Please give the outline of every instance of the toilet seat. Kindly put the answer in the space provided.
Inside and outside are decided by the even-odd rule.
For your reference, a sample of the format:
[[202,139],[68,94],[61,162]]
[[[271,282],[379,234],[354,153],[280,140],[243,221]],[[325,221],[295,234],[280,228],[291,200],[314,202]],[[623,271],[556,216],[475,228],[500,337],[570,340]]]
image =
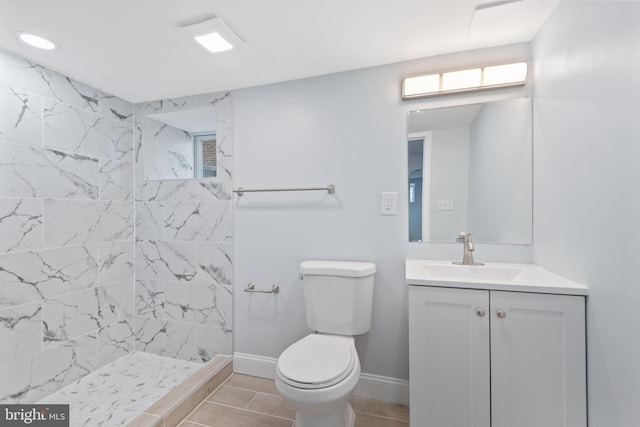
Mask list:
[[294,343],[284,351],[278,359],[277,372],[281,380],[293,387],[305,389],[317,389],[329,387],[342,381],[353,371],[357,356],[352,337],[316,334],[311,334]]

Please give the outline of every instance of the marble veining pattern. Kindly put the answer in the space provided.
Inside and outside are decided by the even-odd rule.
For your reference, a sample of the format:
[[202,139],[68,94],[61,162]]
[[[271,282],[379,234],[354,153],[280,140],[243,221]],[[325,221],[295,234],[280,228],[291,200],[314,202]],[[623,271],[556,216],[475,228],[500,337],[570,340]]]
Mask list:
[[7,141],[35,145],[39,145],[41,140],[42,118],[42,105],[41,98],[30,94],[24,91],[4,85],[0,85],[0,110],[2,113],[0,116],[0,139]]
[[85,198],[94,199],[98,197],[98,158],[37,147],[0,141],[0,197],[47,197],[70,198]]
[[40,350],[42,339],[41,306],[37,303],[30,303],[6,309],[0,309],[0,341],[2,344],[0,347],[0,366],[8,363],[14,360],[34,353]]
[[127,280],[103,286],[96,287],[79,292],[72,293],[45,300],[43,304],[43,337],[45,346],[75,338],[119,321],[127,320],[133,316],[133,286],[131,281]]
[[37,249],[42,247],[43,220],[42,215],[42,202],[34,199],[18,199],[0,199],[0,237],[0,253],[13,252],[22,250]]
[[137,316],[153,318],[166,318],[164,306],[165,299],[164,294],[166,281],[162,281],[146,279],[136,279],[135,286],[135,311]]
[[45,221],[52,225],[45,228],[44,237],[45,247],[57,247],[81,244],[124,240],[133,238],[134,209],[133,204],[121,201],[95,201],[56,199],[45,199],[43,209]]
[[113,159],[117,158],[118,150],[122,140],[132,139],[132,130],[130,124],[111,119],[98,114],[84,111],[58,102],[48,101],[44,107],[44,145],[60,150]]
[[66,293],[83,290],[96,285],[98,277],[98,249],[96,245],[89,245],[40,251],[20,252],[13,254],[0,255],[0,308],[35,301],[39,301]]
[[101,284],[106,284],[127,279],[133,277],[134,273],[134,243],[131,241],[119,241],[115,242],[104,243],[99,245],[99,280]]
[[95,334],[88,334],[77,339],[68,341],[15,361],[0,367],[0,376],[3,380],[0,384],[0,403],[32,403],[56,391],[96,369],[96,351],[97,342]]
[[[134,131],[136,195],[136,279],[135,284],[136,350],[189,360],[206,361],[218,353],[231,353],[232,321],[232,246],[232,139],[230,94],[225,92],[164,100],[136,105],[134,109],[135,121]],[[171,129],[144,116],[151,113],[177,111],[216,106],[217,176],[212,179],[145,180],[154,165],[149,164],[154,159],[146,148],[150,144],[157,148]],[[165,140],[166,148],[172,146]]]
[[204,282],[187,283],[175,282],[165,282],[164,287],[165,300],[163,304],[167,318],[182,321],[201,324],[216,325],[222,328],[231,328],[232,300],[232,290],[230,285],[222,285]]
[[193,137],[188,132],[148,118],[141,119],[143,137],[146,142],[142,148],[142,166],[145,179],[188,179],[194,177],[194,152]]
[[134,350],[135,338],[135,332],[132,318],[125,320],[121,320],[101,328],[98,331],[98,366],[103,366],[120,358],[126,355]]
[[101,325],[101,320],[99,316],[99,304],[97,287],[79,292],[72,293],[46,300],[43,305],[43,334],[45,347],[76,338],[93,330],[98,329]]
[[89,111],[97,112],[99,100],[99,90],[69,78],[39,65],[18,57],[0,52],[0,82],[30,92]]
[[195,243],[191,242],[178,242],[139,240],[136,243],[136,278],[141,279],[157,279],[168,280],[189,281],[193,279],[198,272],[197,257],[197,247]]
[[198,279],[209,282],[210,281],[219,284],[232,284],[232,247],[230,243],[204,242],[198,242],[198,263],[200,268]]
[[231,203],[227,201],[186,201],[182,202],[165,202],[165,238],[170,240],[189,241],[205,241],[230,242],[232,233],[231,208]]
[[100,159],[99,166],[99,194],[101,199],[106,200],[129,200],[133,198],[133,168],[131,162],[123,162],[112,160]]
[[145,202],[136,202],[136,237],[139,239],[156,240],[160,240],[164,239],[164,202],[147,201]]
[[45,221],[50,225],[45,229],[44,238],[44,243],[46,247],[57,247],[99,242],[100,222],[103,213],[101,202],[81,200],[53,199],[45,199],[43,205],[43,212]]
[[134,108],[132,104],[117,97],[106,93],[101,93],[100,100],[99,113],[107,117],[132,125],[133,121]]
[[[123,100],[25,60],[0,52],[0,213],[0,339],[0,403],[32,403],[138,348],[199,363],[208,360],[217,353],[231,353],[231,159],[232,141],[230,93],[225,92],[132,105]],[[164,112],[203,106],[217,106],[218,177],[202,180],[148,181],[143,180],[144,137],[156,135],[161,140],[174,131],[140,119],[149,112]],[[193,157],[190,152],[180,153],[185,164]]]
[[44,404],[70,404],[71,427],[90,426],[121,426],[131,420],[164,395],[202,367],[202,364],[162,357],[147,353],[133,352],[101,368],[38,402]]
[[137,316],[136,321],[136,335],[135,350],[147,352],[169,357],[198,362],[207,362],[217,354],[231,354],[231,330],[214,326],[162,319]]
[[32,403],[133,350],[135,345],[134,310],[134,146],[133,105],[125,101],[30,62],[0,51],[0,244],[0,403]]

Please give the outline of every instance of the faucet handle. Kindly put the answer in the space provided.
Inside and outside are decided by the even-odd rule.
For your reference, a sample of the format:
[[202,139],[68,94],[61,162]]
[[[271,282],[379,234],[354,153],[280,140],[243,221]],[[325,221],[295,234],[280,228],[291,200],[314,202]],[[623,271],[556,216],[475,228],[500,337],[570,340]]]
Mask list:
[[464,230],[461,230],[456,240],[457,242],[462,243],[466,242],[467,241],[467,237],[471,234],[465,232]]

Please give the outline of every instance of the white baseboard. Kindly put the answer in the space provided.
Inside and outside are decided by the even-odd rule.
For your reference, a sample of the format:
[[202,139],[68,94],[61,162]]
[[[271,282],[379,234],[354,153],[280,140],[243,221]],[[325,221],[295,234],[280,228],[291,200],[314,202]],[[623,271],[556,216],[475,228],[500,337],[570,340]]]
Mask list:
[[[364,373],[362,373],[354,394],[358,396],[366,397],[384,401],[409,405],[409,382],[405,380]],[[255,355],[242,353],[234,353],[233,358],[233,364],[234,372],[263,378],[274,379],[275,377],[277,359]]]
[[372,374],[362,373],[354,394],[358,396],[371,398],[388,402],[398,403],[409,406],[409,382],[406,380],[376,375]]
[[235,352],[233,355],[234,372],[241,374],[270,379],[275,379],[277,359],[255,355]]

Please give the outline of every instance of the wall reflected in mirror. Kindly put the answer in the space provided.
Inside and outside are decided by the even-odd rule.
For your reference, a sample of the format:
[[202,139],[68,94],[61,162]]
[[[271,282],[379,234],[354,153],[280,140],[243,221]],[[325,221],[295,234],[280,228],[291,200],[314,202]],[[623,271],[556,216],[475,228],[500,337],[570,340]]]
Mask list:
[[454,242],[461,229],[473,233],[474,242],[508,244],[532,244],[532,98],[526,97],[459,106],[412,111],[408,115],[408,150],[409,240],[421,242]]
[[216,177],[217,173],[216,114],[215,106],[208,107],[183,109],[175,111],[147,114],[142,123],[143,141],[142,147],[143,175],[145,180],[188,179]]

